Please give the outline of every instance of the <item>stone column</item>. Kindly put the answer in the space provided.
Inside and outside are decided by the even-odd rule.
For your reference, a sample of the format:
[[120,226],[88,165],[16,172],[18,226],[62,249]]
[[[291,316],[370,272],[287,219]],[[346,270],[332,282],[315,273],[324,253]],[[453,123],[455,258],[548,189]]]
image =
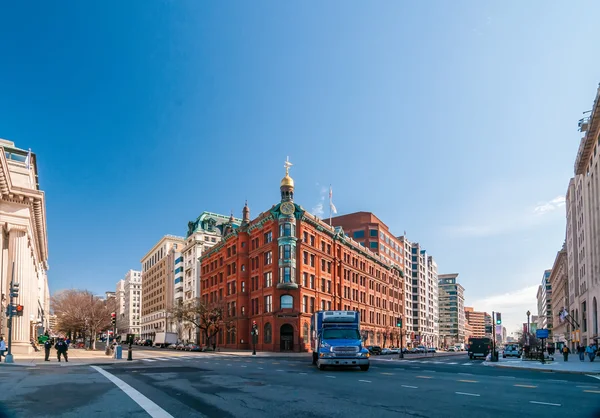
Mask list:
[[19,284],[19,297],[14,300],[14,304],[22,304],[24,308],[23,316],[17,316],[13,317],[12,328],[12,353],[28,353],[34,350],[30,345],[30,314],[35,307],[33,304],[37,293],[37,283],[33,282],[30,272],[31,263],[30,252],[28,248],[27,227],[20,225],[9,225],[8,226],[9,237],[7,270],[8,272],[8,283],[13,279],[12,275],[13,261],[14,263],[14,282]]

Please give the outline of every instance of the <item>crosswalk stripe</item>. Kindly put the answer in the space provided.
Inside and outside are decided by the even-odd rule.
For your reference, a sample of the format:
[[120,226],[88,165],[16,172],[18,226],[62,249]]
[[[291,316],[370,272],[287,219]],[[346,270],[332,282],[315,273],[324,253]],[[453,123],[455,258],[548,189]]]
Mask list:
[[140,360],[148,362],[153,362],[157,360],[150,359],[148,358],[144,358]]
[[168,361],[168,359],[166,358],[155,358],[155,360],[164,361]]
[[465,363],[461,365],[469,366],[473,364],[474,363]]

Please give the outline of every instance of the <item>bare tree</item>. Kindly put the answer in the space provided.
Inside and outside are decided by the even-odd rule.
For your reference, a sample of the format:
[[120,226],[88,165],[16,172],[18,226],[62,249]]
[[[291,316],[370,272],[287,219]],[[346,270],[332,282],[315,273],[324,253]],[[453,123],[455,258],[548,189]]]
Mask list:
[[205,302],[199,298],[193,300],[173,307],[170,312],[175,320],[179,322],[186,322],[192,324],[200,330],[205,336],[207,347],[211,339],[217,335],[220,331],[229,332],[234,332],[235,328],[233,318],[229,314],[224,303],[220,302],[209,303]]
[[69,289],[56,293],[51,299],[52,307],[54,312],[57,316],[57,331],[68,333],[78,333],[89,336],[91,343],[91,349],[95,349],[95,344],[96,336],[100,331],[109,329],[111,326],[111,313],[115,311],[116,303],[115,299],[103,300],[94,296],[91,292],[84,290]]

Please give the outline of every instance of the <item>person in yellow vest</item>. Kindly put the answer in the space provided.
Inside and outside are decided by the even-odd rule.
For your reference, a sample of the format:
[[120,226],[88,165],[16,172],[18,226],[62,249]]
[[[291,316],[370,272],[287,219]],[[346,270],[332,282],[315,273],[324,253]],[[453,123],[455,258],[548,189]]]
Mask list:
[[567,360],[568,362],[568,358],[570,351],[569,347],[565,344],[562,349],[562,351],[565,363]]

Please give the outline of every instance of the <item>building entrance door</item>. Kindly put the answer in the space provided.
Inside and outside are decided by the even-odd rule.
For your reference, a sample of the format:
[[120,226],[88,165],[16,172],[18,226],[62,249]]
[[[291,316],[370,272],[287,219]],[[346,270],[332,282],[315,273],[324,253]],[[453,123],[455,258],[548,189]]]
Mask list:
[[292,325],[288,324],[283,324],[280,329],[280,351],[293,351],[294,331]]

